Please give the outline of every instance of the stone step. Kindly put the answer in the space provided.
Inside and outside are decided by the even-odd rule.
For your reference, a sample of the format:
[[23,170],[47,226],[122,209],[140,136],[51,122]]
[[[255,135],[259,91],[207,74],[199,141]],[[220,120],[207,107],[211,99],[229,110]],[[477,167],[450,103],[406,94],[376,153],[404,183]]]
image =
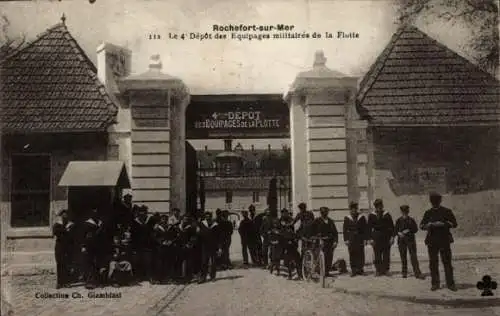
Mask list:
[[53,250],[49,251],[22,251],[8,252],[1,255],[8,259],[8,264],[55,264],[54,251]]
[[53,250],[55,246],[55,239],[51,238],[15,238],[13,239],[8,239],[6,249],[12,251],[32,251],[36,250],[38,251]]

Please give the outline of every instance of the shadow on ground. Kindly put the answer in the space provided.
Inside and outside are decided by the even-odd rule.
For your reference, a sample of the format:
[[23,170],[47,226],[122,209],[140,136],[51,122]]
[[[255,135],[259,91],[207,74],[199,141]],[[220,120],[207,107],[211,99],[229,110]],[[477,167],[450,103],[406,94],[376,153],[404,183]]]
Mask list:
[[[410,303],[429,305],[453,308],[477,308],[496,307],[500,306],[500,298],[487,298],[483,297],[471,298],[430,298],[411,296],[405,296],[384,294],[380,294],[369,292],[349,291],[351,290],[337,288],[335,291],[347,294],[368,297],[375,297]],[[475,285],[469,284],[457,284],[457,289],[468,289],[476,286]]]

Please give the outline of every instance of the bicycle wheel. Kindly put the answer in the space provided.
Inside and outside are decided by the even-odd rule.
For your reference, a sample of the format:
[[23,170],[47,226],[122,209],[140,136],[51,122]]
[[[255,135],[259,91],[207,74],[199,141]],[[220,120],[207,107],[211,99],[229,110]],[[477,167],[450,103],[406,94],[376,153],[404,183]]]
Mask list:
[[326,285],[326,269],[325,256],[323,252],[324,251],[320,251],[318,257],[320,274],[319,272],[319,280],[323,289]]
[[313,267],[314,262],[313,261],[313,255],[312,251],[308,250],[304,253],[304,255],[302,259],[302,273],[303,277],[306,281],[310,281],[312,279]]

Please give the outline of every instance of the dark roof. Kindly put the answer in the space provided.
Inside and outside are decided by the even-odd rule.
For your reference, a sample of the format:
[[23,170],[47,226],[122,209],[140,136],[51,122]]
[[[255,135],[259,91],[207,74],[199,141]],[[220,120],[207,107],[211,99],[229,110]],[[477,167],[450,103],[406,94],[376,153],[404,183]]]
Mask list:
[[500,84],[495,78],[445,46],[441,44],[413,26],[403,26],[393,36],[391,40],[360,83],[357,99],[357,105],[360,115],[370,120],[373,125],[402,125],[457,125],[474,123],[485,124],[500,124]]
[[[255,168],[257,167],[256,163],[264,161],[270,158],[270,154],[273,159],[284,157],[284,153],[283,150],[275,150],[255,149],[253,150],[249,149],[247,150],[235,151],[234,153],[238,154],[242,159],[245,167]],[[223,150],[198,150],[196,153],[197,158],[200,162],[200,169],[208,169],[212,168],[212,164],[219,155],[226,152]]]
[[38,38],[21,50],[8,58],[0,64],[0,71],[2,75],[2,88],[0,92],[0,107],[3,132],[51,132],[104,130],[115,121],[117,108],[98,79],[96,68],[69,32],[64,23],[59,23],[38,36]]

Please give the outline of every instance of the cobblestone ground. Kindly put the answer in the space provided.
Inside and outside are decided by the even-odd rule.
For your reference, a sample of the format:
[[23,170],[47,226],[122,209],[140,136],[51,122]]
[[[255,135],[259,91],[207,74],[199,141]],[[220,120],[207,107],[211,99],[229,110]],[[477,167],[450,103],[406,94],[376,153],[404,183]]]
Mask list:
[[255,269],[244,271],[229,271],[227,275],[217,282],[189,288],[183,293],[182,297],[163,311],[163,315],[319,315],[489,315],[500,315],[500,300],[497,296],[493,298],[481,298],[474,285],[486,271],[498,280],[500,276],[499,269],[500,260],[474,260],[476,261],[457,262],[455,267],[459,292],[453,293],[445,289],[435,292],[429,292],[430,280],[403,279],[397,274],[390,277],[375,277],[371,275],[353,278],[346,276],[334,277],[328,280],[327,288],[321,289],[318,284],[295,281],[290,281],[283,277],[271,275],[266,271]]
[[[40,276],[20,276],[2,280],[2,286],[6,290],[6,299],[13,305],[14,315],[135,315],[195,315],[199,316],[250,315],[342,315],[354,316],[375,315],[476,315],[483,316],[500,315],[500,300],[498,291],[494,298],[481,298],[474,285],[484,273],[489,273],[497,282],[500,278],[500,260],[484,260],[459,261],[454,264],[459,292],[453,293],[445,289],[435,292],[429,292],[430,280],[421,281],[413,278],[403,279],[396,272],[390,277],[375,277],[370,274],[364,277],[334,276],[328,280],[327,288],[321,289],[318,284],[301,281],[289,281],[283,276],[270,275],[267,271],[255,268],[226,271],[220,272],[216,281],[200,285],[192,284],[186,287],[170,285],[151,285],[146,283],[136,286],[117,289],[111,287],[95,290],[96,293],[110,292],[121,293],[121,298],[93,299],[87,297],[89,291],[79,287],[57,291],[54,288],[55,277],[51,275]],[[48,299],[36,298],[36,293],[80,293],[84,298],[68,299]],[[399,269],[396,263],[393,270]],[[424,272],[428,268],[423,266]]]

